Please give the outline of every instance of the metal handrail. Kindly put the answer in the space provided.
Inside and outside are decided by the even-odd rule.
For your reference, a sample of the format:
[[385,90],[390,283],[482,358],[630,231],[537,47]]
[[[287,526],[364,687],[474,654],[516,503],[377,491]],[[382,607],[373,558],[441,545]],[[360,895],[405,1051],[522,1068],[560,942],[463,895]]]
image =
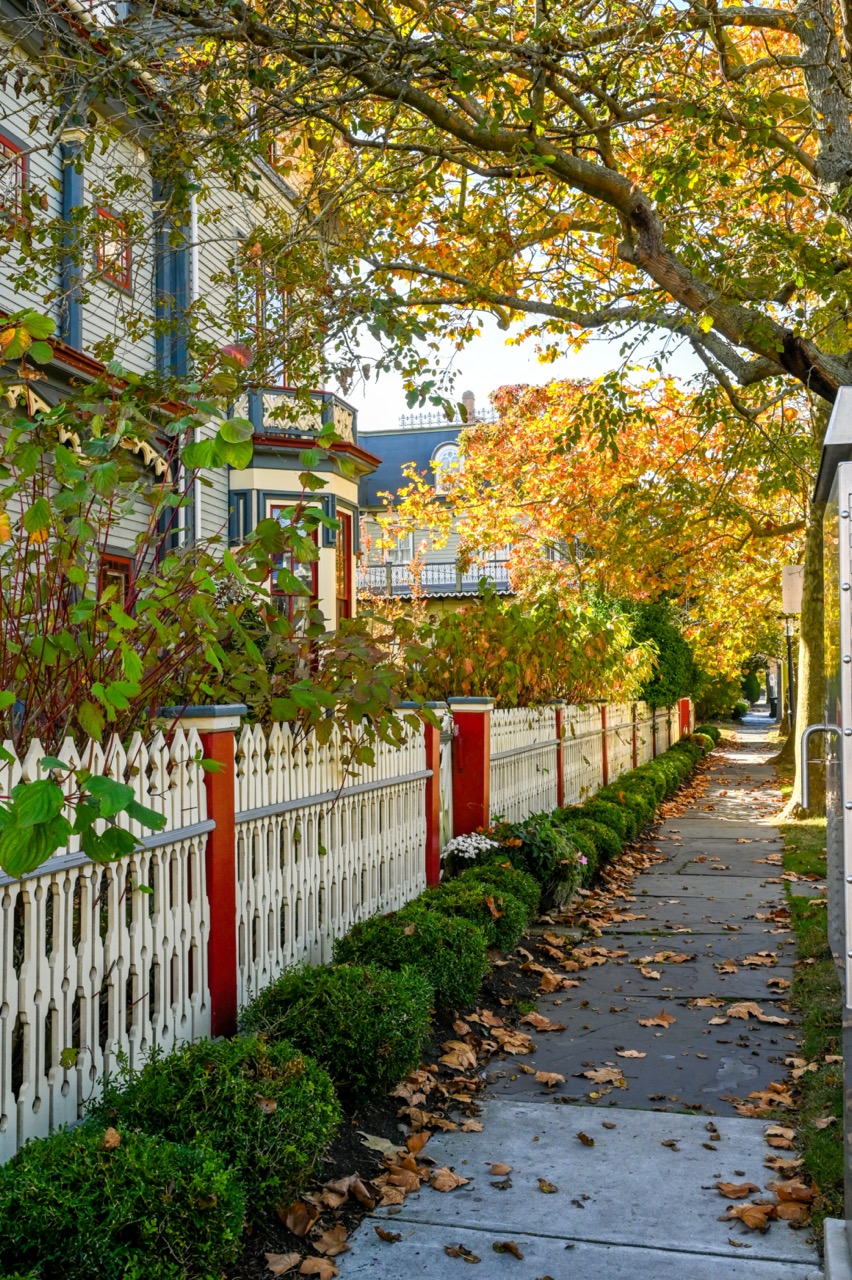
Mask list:
[[802,764],[801,768],[802,776],[802,793],[801,802],[803,810],[808,810],[810,806],[809,764],[810,766],[809,745],[811,736],[816,733],[831,733],[842,734],[839,725],[827,723],[810,724],[803,732],[801,738]]

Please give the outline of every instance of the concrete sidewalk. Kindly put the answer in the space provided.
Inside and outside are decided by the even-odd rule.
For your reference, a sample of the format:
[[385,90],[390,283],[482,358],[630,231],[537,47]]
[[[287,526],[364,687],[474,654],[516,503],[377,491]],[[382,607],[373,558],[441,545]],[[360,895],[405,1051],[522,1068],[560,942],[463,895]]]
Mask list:
[[[481,1261],[479,1276],[523,1280],[719,1280],[811,1280],[819,1275],[817,1252],[807,1232],[777,1221],[764,1236],[735,1221],[719,1222],[728,1204],[714,1186],[719,1179],[765,1187],[776,1175],[764,1166],[766,1121],[739,1116],[733,1102],[786,1077],[785,1058],[797,1044],[794,1025],[737,1020],[711,1025],[725,1010],[696,1000],[755,1001],[766,1017],[790,1018],[780,1006],[793,971],[793,937],[769,916],[785,900],[779,867],[782,842],[767,818],[781,806],[768,759],[768,718],[748,717],[731,750],[714,753],[704,796],[678,818],[663,822],[652,842],[665,859],[637,879],[627,912],[640,918],[614,925],[593,942],[612,953],[605,964],[580,972],[578,989],[541,998],[540,1012],[567,1027],[563,1033],[534,1035],[538,1050],[523,1063],[566,1076],[556,1092],[543,1088],[512,1059],[491,1059],[482,1113],[483,1133],[434,1134],[427,1155],[470,1179],[469,1184],[446,1196],[427,1188],[366,1219],[351,1240],[352,1252],[337,1258],[343,1280],[442,1279],[465,1271],[464,1258],[448,1256],[444,1248],[462,1246]],[[604,1066],[621,1069],[625,1086],[605,1090],[577,1073]],[[382,1242],[373,1229],[378,1224],[402,1236],[396,1244]],[[663,1027],[638,1024],[663,1012],[676,1020]],[[490,1162],[512,1165],[509,1177],[493,1177]],[[524,1259],[492,1246],[513,1241]]]

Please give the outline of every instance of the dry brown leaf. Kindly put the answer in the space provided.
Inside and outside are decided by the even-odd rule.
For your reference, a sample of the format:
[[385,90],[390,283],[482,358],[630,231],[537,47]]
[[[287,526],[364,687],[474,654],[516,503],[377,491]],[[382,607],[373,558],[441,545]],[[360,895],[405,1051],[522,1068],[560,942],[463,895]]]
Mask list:
[[448,1168],[442,1167],[432,1171],[429,1177],[430,1186],[441,1192],[449,1192],[467,1184],[469,1180],[455,1173]]
[[539,1190],[546,1194],[553,1194],[558,1192],[558,1186],[539,1176],[538,1181]]
[[595,1144],[595,1139],[591,1137],[581,1130],[575,1135],[581,1142],[584,1145],[588,1147],[593,1147]]
[[743,958],[740,963],[750,967],[767,966],[771,966],[777,963],[777,958],[774,953],[766,951],[750,954]]
[[816,1194],[815,1189],[807,1186],[796,1178],[779,1182],[774,1181],[767,1184],[767,1190],[773,1192],[779,1201],[791,1201],[806,1204],[813,1200]]
[[425,1129],[415,1134],[410,1135],[407,1141],[408,1150],[415,1156],[426,1146],[432,1134]]
[[777,1216],[775,1204],[761,1205],[748,1203],[741,1205],[729,1205],[726,1215],[719,1220],[723,1221],[738,1219],[750,1230],[757,1230],[763,1233],[768,1231],[771,1221]]
[[476,1066],[477,1060],[475,1051],[463,1041],[450,1040],[443,1043],[445,1053],[439,1058],[440,1062],[455,1069],[465,1070]]
[[525,1033],[499,1028],[493,1030],[493,1035],[504,1052],[519,1055],[535,1052],[535,1046],[531,1038]]
[[776,1172],[785,1175],[794,1173],[800,1169],[803,1163],[803,1158],[785,1158],[781,1156],[770,1155],[764,1159],[764,1165]]
[[503,1241],[501,1242],[494,1242],[492,1246],[493,1250],[498,1253],[508,1253],[519,1260],[523,1260],[523,1254],[516,1242],[512,1241]]
[[278,1216],[288,1230],[298,1237],[303,1238],[313,1226],[319,1216],[319,1209],[314,1205],[310,1205],[302,1201],[297,1201],[290,1205],[279,1207],[277,1211]]
[[256,1103],[261,1112],[266,1115],[272,1115],[277,1109],[277,1101],[273,1099],[267,1098],[261,1095],[256,1095]]
[[645,978],[650,979],[659,980],[661,976],[660,972],[643,966],[639,971]]
[[775,1125],[769,1125],[765,1131],[765,1139],[768,1145],[777,1149],[792,1149],[795,1133],[794,1129]]
[[116,1150],[120,1145],[121,1141],[121,1136],[118,1130],[111,1126],[106,1128],[101,1144],[101,1148],[106,1151]]
[[677,1019],[663,1010],[661,1010],[657,1016],[649,1019],[638,1019],[639,1025],[651,1027],[652,1026],[657,1026],[665,1028],[675,1023]]
[[334,1257],[344,1252],[349,1251],[350,1247],[347,1242],[348,1233],[343,1223],[338,1223],[324,1231],[310,1242],[315,1251],[328,1257]]
[[539,1032],[561,1031],[566,1029],[564,1024],[559,1024],[552,1021],[542,1014],[536,1012],[532,1012],[520,1018],[520,1023],[532,1025]]
[[837,1123],[837,1117],[833,1116],[816,1118],[812,1123],[816,1129],[821,1130]]
[[332,1280],[339,1275],[339,1270],[328,1258],[320,1257],[308,1257],[303,1260],[299,1270],[299,1275],[316,1275],[321,1280]]
[[481,1262],[481,1258],[466,1248],[462,1243],[456,1246],[445,1245],[444,1248],[446,1255],[452,1258],[459,1258],[469,1263],[474,1264]]
[[615,1050],[617,1056],[627,1059],[643,1059],[648,1055],[644,1052],[635,1050]]
[[484,1127],[482,1123],[474,1119],[470,1119],[461,1124],[461,1132],[484,1132]]
[[[360,1204],[368,1210],[372,1210],[378,1197],[378,1187],[371,1182],[363,1180],[357,1172],[337,1180],[328,1182],[323,1187],[323,1197],[330,1207],[338,1207],[351,1195]],[[329,1204],[328,1196],[341,1197],[337,1205]]]
[[789,1222],[794,1226],[804,1226],[810,1221],[810,1212],[807,1205],[798,1203],[785,1201],[780,1203],[776,1207],[776,1214],[778,1218]]
[[534,1071],[534,1077],[537,1082],[542,1083],[549,1087],[565,1082],[565,1076],[559,1073],[554,1072]]
[[738,966],[733,960],[727,960],[720,963],[716,963],[713,967],[721,974],[734,974],[738,973]]
[[266,1252],[265,1255],[267,1266],[272,1275],[277,1276],[283,1275],[301,1262],[301,1255],[297,1252],[292,1252],[284,1254]]
[[626,1088],[626,1083],[623,1074],[619,1068],[614,1068],[604,1067],[595,1069],[588,1070],[579,1074],[597,1084],[611,1084],[617,1087]]
[[739,1184],[721,1181],[717,1181],[715,1185],[721,1194],[727,1199],[735,1200],[740,1199],[744,1199],[753,1194],[760,1192],[761,1188],[750,1182]]
[[401,1241],[402,1237],[401,1233],[393,1233],[375,1224],[374,1229],[379,1239],[387,1243],[396,1243]]
[[724,1007],[725,1001],[720,998],[711,995],[711,997],[699,998],[688,1002],[690,1006],[694,1008],[709,1007],[715,1008]]

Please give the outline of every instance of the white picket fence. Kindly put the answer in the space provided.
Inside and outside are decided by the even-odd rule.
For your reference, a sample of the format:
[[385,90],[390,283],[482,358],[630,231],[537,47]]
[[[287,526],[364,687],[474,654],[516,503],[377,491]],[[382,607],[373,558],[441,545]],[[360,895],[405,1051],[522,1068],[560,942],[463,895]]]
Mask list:
[[[208,821],[197,734],[178,728],[169,744],[159,733],[147,747],[137,735],[126,752],[115,741],[105,749],[90,743],[85,760],[87,766],[133,783],[138,801],[168,817],[166,833],[150,838],[138,824],[123,822],[139,836],[140,852],[105,868],[91,863],[72,845],[32,875],[16,881],[1,875],[0,940],[2,951],[0,1022],[0,1160],[8,1159],[24,1140],[77,1120],[102,1075],[110,1070],[121,1052],[138,1065],[155,1045],[164,1048],[210,1033],[207,951],[210,924],[204,872],[204,854]],[[7,796],[13,784],[41,777],[42,746],[34,742],[22,761],[0,768],[0,791]],[[81,763],[73,744],[67,741],[59,755],[67,763]]]
[[[236,1003],[241,1006],[288,965],[329,960],[334,940],[358,920],[402,906],[425,886],[427,750],[423,731],[408,728],[402,748],[376,743],[374,764],[348,772],[336,732],[326,744],[294,736],[288,727],[243,728],[235,740],[233,857],[236,865],[236,921],[210,910],[206,866],[208,839],[216,824],[208,813],[207,788],[219,785],[201,770],[202,742],[195,730],[178,726],[168,738],[159,732],[147,743],[136,735],[125,750],[118,742],[87,745],[84,759],[69,740],[58,754],[64,761],[131,782],[139,802],[165,815],[166,827],[155,835],[122,817],[138,839],[139,851],[112,866],[94,866],[73,842],[35,872],[16,881],[0,874],[0,1163],[26,1140],[78,1119],[121,1053],[136,1067],[152,1051],[212,1034],[211,975],[221,923],[236,929]],[[669,715],[639,706],[607,706],[605,734],[600,706],[562,707],[560,739],[556,706],[491,712],[491,813],[515,820],[556,806],[560,751],[564,804],[574,804],[596,791],[604,780],[604,743],[610,779],[633,766],[634,713],[638,762],[645,760],[659,752],[669,745]],[[440,843],[445,845],[453,830],[452,786],[464,786],[464,775],[454,771],[454,720],[444,711],[440,718]],[[0,765],[0,794],[41,776],[42,747],[36,741],[20,760]],[[677,710],[671,717],[671,741],[679,737]]]
[[496,709],[491,712],[491,736],[490,775],[491,814],[512,822],[519,821],[531,813],[554,809],[557,804],[557,759],[560,743],[557,735],[556,712],[552,706],[509,709]]
[[398,908],[425,888],[425,747],[422,733],[410,733],[400,750],[380,741],[375,744],[376,763],[351,774],[344,769],[338,733],[322,748],[311,738],[295,740],[286,726],[275,726],[267,738],[260,726],[243,729],[237,744],[237,836],[238,1002],[242,1006],[286,967],[304,961],[317,964],[330,961],[334,939],[346,933],[355,921]]

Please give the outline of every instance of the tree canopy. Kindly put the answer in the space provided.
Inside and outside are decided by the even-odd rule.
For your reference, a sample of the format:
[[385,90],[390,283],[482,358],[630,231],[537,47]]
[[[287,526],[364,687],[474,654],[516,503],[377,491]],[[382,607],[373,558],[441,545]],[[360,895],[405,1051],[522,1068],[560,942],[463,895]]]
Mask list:
[[[845,4],[824,0],[742,5],[709,0],[582,0],[362,1],[341,6],[337,0],[270,0],[259,7],[240,0],[143,0],[95,45],[81,40],[76,47],[77,106],[133,83],[142,100],[140,128],[155,122],[162,164],[199,182],[211,164],[251,179],[250,155],[274,156],[299,195],[298,233],[321,239],[325,323],[341,368],[358,362],[345,337],[354,320],[363,319],[426,395],[433,386],[407,339],[449,333],[464,341],[475,329],[474,313],[491,310],[504,325],[521,318],[549,352],[598,331],[687,343],[746,415],[786,387],[797,385],[830,402],[852,371],[848,326],[852,173],[852,22]],[[69,74],[68,56],[49,65],[53,77]],[[50,7],[40,21],[55,30],[57,9]],[[141,85],[140,67],[154,68]]]

